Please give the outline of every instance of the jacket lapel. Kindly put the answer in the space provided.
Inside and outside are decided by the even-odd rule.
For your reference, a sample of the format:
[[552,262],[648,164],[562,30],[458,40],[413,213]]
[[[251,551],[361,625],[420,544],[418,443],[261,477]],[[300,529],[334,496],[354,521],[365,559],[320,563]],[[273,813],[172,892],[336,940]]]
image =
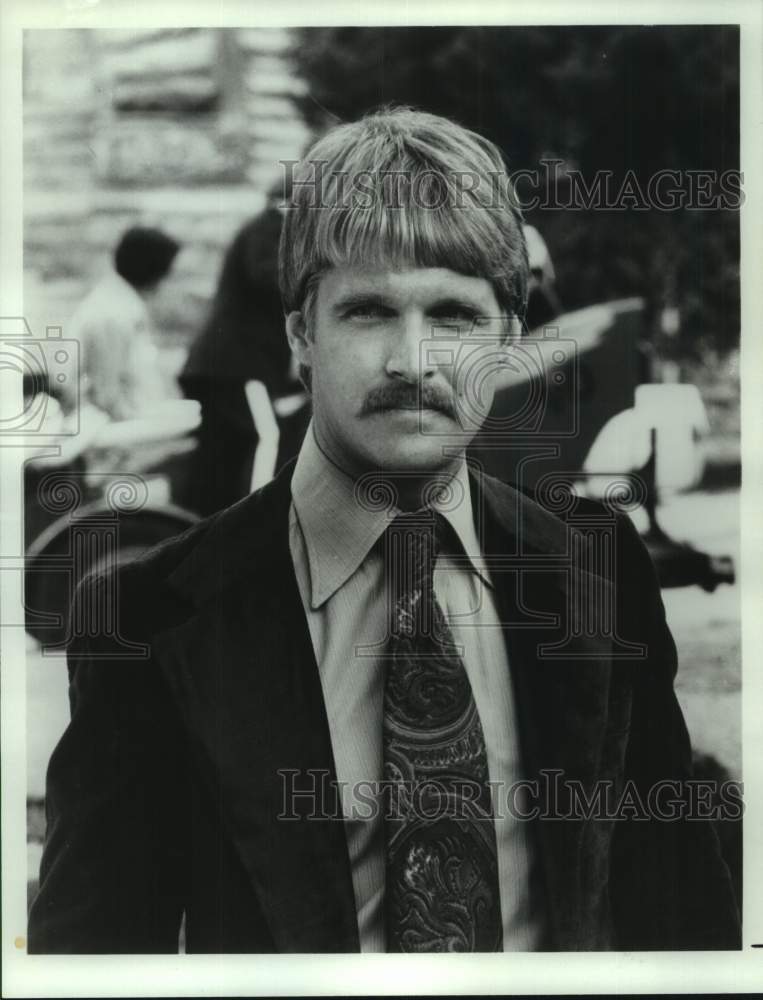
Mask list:
[[[598,777],[602,743],[607,729],[612,642],[595,613],[611,599],[611,583],[591,569],[590,544],[576,529],[514,489],[477,475],[475,493],[483,508],[484,524],[483,545],[496,589],[499,610],[504,626],[517,707],[518,722],[527,778],[539,782],[541,811],[566,815],[569,804],[562,781],[579,780],[587,790]],[[607,947],[606,849],[602,850],[603,823],[573,819],[543,820],[534,823],[546,888],[549,947],[560,950]]]
[[[156,640],[155,647],[196,744],[200,769],[258,896],[278,952],[358,951],[359,947],[354,898],[346,839],[332,791],[336,776],[328,724],[317,667],[289,551],[288,532],[291,468],[285,469],[274,483],[220,515],[187,565],[181,565],[170,580],[173,587],[197,603],[197,616]],[[310,794],[291,797],[290,788]]]

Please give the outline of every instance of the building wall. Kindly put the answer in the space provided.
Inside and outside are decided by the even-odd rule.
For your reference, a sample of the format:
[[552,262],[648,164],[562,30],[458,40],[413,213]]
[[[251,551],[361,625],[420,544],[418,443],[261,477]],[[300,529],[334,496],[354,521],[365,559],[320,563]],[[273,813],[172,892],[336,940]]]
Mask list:
[[75,305],[108,264],[112,248],[126,227],[136,224],[160,226],[184,244],[172,297],[168,295],[158,318],[166,342],[184,345],[198,328],[215,285],[224,249],[241,224],[263,207],[268,189],[281,178],[280,160],[298,158],[309,136],[290,99],[303,88],[289,65],[290,34],[284,29],[202,29],[141,30],[27,30],[24,45],[24,252],[26,317],[36,334],[52,325],[65,327]]

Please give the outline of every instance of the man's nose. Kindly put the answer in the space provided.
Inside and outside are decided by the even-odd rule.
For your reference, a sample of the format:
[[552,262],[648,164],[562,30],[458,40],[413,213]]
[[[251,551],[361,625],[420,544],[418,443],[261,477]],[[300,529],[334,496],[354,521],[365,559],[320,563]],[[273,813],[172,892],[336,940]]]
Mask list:
[[415,384],[422,378],[430,377],[435,372],[435,365],[431,362],[432,351],[428,349],[428,341],[431,335],[427,318],[420,314],[416,313],[402,317],[392,343],[386,366],[387,374],[394,378],[398,378]]

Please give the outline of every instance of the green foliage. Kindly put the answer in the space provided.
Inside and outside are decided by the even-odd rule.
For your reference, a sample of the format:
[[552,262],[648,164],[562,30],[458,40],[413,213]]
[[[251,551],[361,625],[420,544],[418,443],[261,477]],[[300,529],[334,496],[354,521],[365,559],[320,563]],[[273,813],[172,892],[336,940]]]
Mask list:
[[[739,168],[738,32],[735,26],[593,27],[521,27],[302,28],[294,52],[295,65],[309,87],[299,106],[307,122],[318,131],[384,104],[406,104],[446,115],[488,136],[503,149],[512,171],[536,169],[543,158],[561,160],[559,180],[522,191],[523,200],[537,193],[545,202],[566,201],[565,171],[578,171],[589,185],[600,171],[610,171],[615,192],[628,174],[643,191],[658,170],[730,172]],[[650,305],[656,329],[663,305],[677,305],[682,319],[680,336],[667,349],[673,353],[698,353],[711,346],[723,350],[735,346],[739,336],[738,212],[728,209],[693,209],[604,211],[595,208],[574,210],[541,206],[526,213],[549,243],[557,272],[560,296],[567,309],[625,295],[643,295]],[[682,188],[691,183],[683,173]]]

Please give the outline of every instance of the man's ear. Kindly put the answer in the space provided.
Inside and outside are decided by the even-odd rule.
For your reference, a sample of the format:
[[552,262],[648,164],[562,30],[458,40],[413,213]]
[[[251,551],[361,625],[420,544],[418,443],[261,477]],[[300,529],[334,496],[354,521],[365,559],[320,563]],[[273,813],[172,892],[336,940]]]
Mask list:
[[292,352],[299,365],[312,368],[312,343],[303,313],[299,311],[293,311],[285,316],[285,325],[288,342]]

